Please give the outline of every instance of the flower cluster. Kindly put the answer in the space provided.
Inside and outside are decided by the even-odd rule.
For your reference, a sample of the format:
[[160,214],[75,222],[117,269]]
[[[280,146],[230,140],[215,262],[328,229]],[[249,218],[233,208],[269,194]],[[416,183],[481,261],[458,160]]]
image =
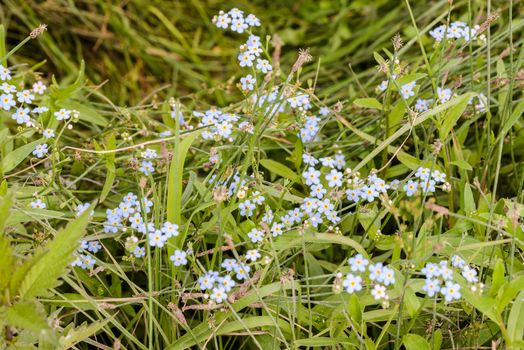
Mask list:
[[371,293],[375,300],[382,300],[385,307],[389,298],[387,292],[387,288],[395,283],[395,271],[389,267],[380,262],[373,264],[361,254],[356,254],[356,255],[348,259],[349,267],[351,272],[346,274],[344,278],[342,273],[337,274],[334,286],[335,290],[338,291],[343,287],[347,293],[352,294],[362,290],[364,285],[373,286]]
[[140,153],[141,158],[143,159],[139,168],[139,171],[146,176],[148,176],[154,173],[155,169],[152,160],[156,159],[158,156],[156,150],[148,148]]
[[[33,128],[40,132],[45,140],[48,140],[55,137],[55,130],[49,127],[44,127],[45,116],[49,113],[49,109],[45,104],[46,100],[44,95],[47,90],[47,86],[40,80],[33,83],[31,88],[27,89],[22,88],[19,90],[11,75],[10,69],[0,64],[0,80],[2,82],[0,86],[0,109],[8,112],[12,112],[11,117],[18,124],[29,128]],[[66,121],[70,119],[76,121],[79,115],[78,111],[62,108],[52,114],[57,121]],[[37,144],[32,154],[38,158],[44,158],[49,152],[49,145],[45,142]],[[71,129],[73,124],[67,123],[67,128]],[[48,122],[49,126],[53,125],[49,119]]]
[[198,127],[204,127],[206,128],[201,135],[204,140],[213,140],[217,141],[226,140],[230,142],[233,142],[232,134],[234,130],[239,130],[240,126],[236,124],[240,121],[240,116],[236,114],[224,112],[216,108],[212,108],[204,112],[193,111],[193,116],[200,118],[198,125]]
[[451,268],[447,260],[443,260],[438,263],[427,263],[421,272],[426,278],[424,286],[422,288],[429,297],[435,297],[439,292],[447,303],[461,298],[460,285],[454,281],[454,268],[458,269],[460,273],[471,286],[472,291],[482,290],[483,284],[479,282],[477,270],[468,265],[461,256],[455,255],[451,257]]
[[437,170],[432,171],[428,168],[423,167],[419,167],[414,175],[417,180],[409,180],[404,186],[404,190],[407,196],[412,196],[420,189],[421,192],[425,194],[434,193],[436,185],[446,183],[446,174]]
[[448,25],[441,25],[435,28],[429,32],[429,35],[439,42],[445,39],[454,40],[462,38],[468,43],[472,38],[477,38],[482,41],[485,41],[486,39],[484,35],[477,35],[480,26],[476,25],[472,28],[463,22],[457,21],[451,23]]
[[[227,300],[229,292],[240,282],[247,280],[251,271],[251,266],[258,261],[261,255],[257,249],[250,249],[238,260],[230,258],[227,258],[222,261],[221,266],[224,269],[222,273],[216,271],[210,270],[198,278],[198,286],[201,291],[206,291],[204,298],[210,298],[213,303],[220,304]],[[247,263],[251,261],[251,265]]]
[[242,33],[249,28],[252,27],[260,26],[260,21],[254,14],[250,14],[244,17],[244,12],[236,8],[234,8],[227,12],[221,11],[213,17],[212,22],[219,28],[226,29],[230,29],[235,32]]

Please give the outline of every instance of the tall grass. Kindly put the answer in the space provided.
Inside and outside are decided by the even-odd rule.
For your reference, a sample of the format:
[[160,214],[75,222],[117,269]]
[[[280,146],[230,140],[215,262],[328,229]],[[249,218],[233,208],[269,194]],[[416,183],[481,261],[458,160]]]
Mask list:
[[[5,0],[1,7],[0,63],[12,71],[8,82],[20,90],[42,77],[50,87],[35,103],[50,110],[34,117],[35,126],[16,122],[6,110],[0,111],[0,174],[0,233],[0,325],[4,330],[1,344],[7,348],[151,349],[228,348],[266,349],[281,348],[377,349],[524,348],[523,200],[524,172],[523,155],[523,9],[521,1],[362,1],[236,2],[234,6],[259,17],[263,26],[248,29],[261,37],[262,57],[272,64],[273,73],[263,74],[255,67],[238,68],[238,47],[248,37],[217,29],[211,18],[226,6],[220,2],[131,1],[122,3],[56,0],[43,2]],[[130,191],[143,224],[159,230],[167,223],[178,225],[161,249],[153,242],[156,232],[131,226],[132,212],[114,232],[107,211],[125,204]],[[309,182],[306,154],[326,163],[314,166],[332,208],[320,215],[305,208],[315,188]],[[486,40],[434,40],[428,33],[439,25],[450,27],[455,20],[475,25]],[[231,277],[237,285],[220,301],[216,289],[200,287],[212,270]],[[427,290],[428,266],[444,263],[452,272],[441,290],[432,296]],[[231,135],[220,136],[214,128],[224,121],[215,118],[207,125],[202,110],[216,113],[214,105],[227,116],[238,116]],[[423,184],[422,170],[441,177],[434,189],[409,192],[409,183]],[[62,284],[46,283],[44,263],[52,265],[53,256]],[[371,277],[371,264],[391,270],[392,283]],[[251,269],[243,278],[225,268],[226,258]],[[381,180],[390,188],[368,200],[362,194]],[[73,232],[87,242],[65,248],[63,232]],[[250,73],[257,78],[252,89],[241,88],[240,78]],[[70,120],[59,121],[54,114],[62,108],[74,111]],[[284,220],[296,208],[304,218],[287,226]],[[41,22],[49,27],[35,39],[27,34]],[[330,157],[344,155],[346,166],[328,165]],[[32,151],[45,141],[50,152],[40,157]],[[416,109],[417,98],[431,99],[426,111]],[[362,289],[351,290],[350,280],[362,276]],[[300,132],[315,123],[315,134],[309,138]],[[355,267],[359,258],[370,264],[362,273]],[[250,215],[245,202],[258,200],[264,195]],[[42,129],[54,129],[55,136],[44,141]],[[469,278],[458,257],[478,275]],[[177,265],[173,256],[183,253],[188,262]],[[262,232],[262,243],[252,240],[253,229]],[[442,87],[453,91],[446,101],[439,94]],[[254,248],[261,256],[254,262],[247,257]],[[460,297],[449,297],[450,288],[460,288]],[[350,190],[359,189],[360,201],[352,200]],[[413,96],[400,92],[413,82]],[[151,159],[154,171],[144,171],[144,164]],[[26,292],[32,283],[42,287],[32,293]],[[331,176],[339,170],[344,182]],[[156,150],[154,158],[142,154]],[[101,244],[92,251],[88,243]],[[35,206],[39,198],[46,208]],[[280,222],[284,233],[275,231]]]

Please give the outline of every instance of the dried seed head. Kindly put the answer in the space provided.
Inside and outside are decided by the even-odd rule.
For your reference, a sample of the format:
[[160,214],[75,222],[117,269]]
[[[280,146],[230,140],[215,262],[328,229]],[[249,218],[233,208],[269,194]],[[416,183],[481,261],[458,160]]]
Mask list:
[[224,201],[229,197],[227,188],[224,186],[217,186],[213,191],[213,196],[214,200],[216,203],[220,203]]
[[310,53],[309,48],[305,48],[307,49],[300,49],[299,51],[299,55],[297,59],[292,68],[292,73],[294,73],[298,71],[304,63],[308,62],[312,60],[312,56]]
[[432,145],[432,154],[436,156],[437,155],[439,154],[443,146],[442,141],[440,139],[436,139]]
[[38,37],[40,35],[45,31],[47,30],[47,25],[45,24],[40,24],[39,26],[32,30],[30,34],[28,35],[33,39],[34,39]]
[[477,31],[477,35],[485,31],[490,25],[493,22],[499,17],[499,13],[498,12],[494,12],[496,13],[491,14],[479,27]]
[[274,35],[272,40],[272,44],[274,48],[274,50],[272,56],[272,62],[275,69],[276,71],[280,65],[281,49],[283,45],[283,42],[279,35]]
[[343,106],[343,103],[340,101],[338,101],[333,107],[332,109],[334,113],[338,113],[342,110]]
[[399,51],[402,48],[403,44],[402,39],[399,33],[396,33],[392,40],[393,42],[393,46],[395,50],[395,51]]

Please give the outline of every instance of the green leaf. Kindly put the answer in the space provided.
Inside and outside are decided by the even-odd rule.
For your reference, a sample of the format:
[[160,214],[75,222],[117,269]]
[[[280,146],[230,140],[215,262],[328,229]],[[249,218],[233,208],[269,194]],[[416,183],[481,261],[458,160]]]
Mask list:
[[330,346],[334,348],[340,348],[341,344],[348,345],[356,346],[360,345],[356,343],[349,338],[343,338],[337,337],[339,338],[321,337],[312,337],[314,338],[301,339],[297,340],[293,343],[296,348],[301,346],[308,347],[325,347]]
[[1,237],[4,233],[4,229],[11,212],[11,207],[13,203],[13,195],[14,191],[10,190],[6,195],[2,196],[0,196],[0,235]]
[[[167,220],[178,225],[182,224],[181,223],[182,193],[183,188],[182,183],[185,159],[191,145],[197,137],[201,134],[202,130],[198,130],[185,135],[178,145],[178,149],[175,149],[175,154],[170,164],[167,182]],[[182,247],[185,238],[183,234],[181,234],[177,237],[172,238],[172,242],[178,247]]]
[[361,107],[382,110],[383,108],[382,104],[376,99],[374,98],[361,98],[354,100],[354,104]]
[[[103,202],[106,198],[110,191],[114,182],[116,175],[115,158],[116,152],[112,152],[104,155],[107,172],[106,177],[102,191],[100,195],[100,202]],[[116,138],[113,132],[109,137],[107,143],[106,150],[112,150],[116,149]]]
[[45,142],[44,139],[40,139],[22,146],[7,154],[4,158],[1,163],[1,168],[4,173],[6,173],[12,170],[26,159],[34,150],[36,146],[40,144]]
[[406,133],[410,131],[415,127],[423,123],[427,120],[433,116],[438,115],[450,109],[460,103],[464,98],[473,96],[476,94],[470,93],[461,97],[453,98],[449,101],[437,106],[422,113],[411,123],[406,123],[398,130],[392,135],[382,142],[376,147],[362,160],[354,167],[353,171],[358,171],[378,154],[383,150],[387,148],[397,139]]
[[421,305],[421,304],[414,291],[409,287],[408,286],[405,290],[404,298],[407,311],[410,316],[410,317],[414,317],[419,310]]
[[349,313],[350,315],[357,324],[360,325],[362,321],[362,309],[359,300],[358,296],[356,294],[352,294],[349,299],[348,307]]
[[418,168],[422,162],[415,157],[403,152],[397,155],[397,157],[399,161],[410,169],[414,170]]
[[[361,254],[365,257],[368,257],[367,253],[363,247],[356,241],[346,236],[336,234],[326,233],[315,233],[309,234],[309,233],[305,235],[305,239],[308,244],[317,243],[321,243],[338,244],[346,246],[353,248],[357,252]],[[275,249],[280,250],[285,250],[296,247],[302,247],[304,238],[293,235],[290,240],[285,240],[287,236],[284,235],[274,242]]]
[[470,185],[466,183],[464,186],[463,197],[464,205],[463,203],[463,208],[465,212],[465,214],[469,216],[470,215],[475,211],[476,207],[475,201],[474,198]]
[[53,84],[49,87],[50,95],[53,99],[58,101],[63,100],[69,98],[74,94],[84,85],[85,81],[85,62],[86,61],[82,60],[80,66],[77,77],[74,83],[68,86],[62,87],[59,86],[54,76],[52,78]]
[[442,338],[443,338],[441,329],[437,329],[433,334],[432,344],[433,346],[433,350],[440,350],[442,345]]
[[12,210],[10,217],[7,221],[7,225],[13,225],[18,223],[27,222],[44,219],[52,219],[61,218],[66,215],[64,212],[42,209],[25,208],[23,209],[20,208]]
[[466,94],[459,96],[455,98],[455,105],[448,109],[447,111],[441,119],[441,124],[439,128],[439,135],[442,140],[445,140],[448,135],[457,122],[464,112],[468,104],[469,99],[477,94],[471,93],[466,93]]
[[268,170],[280,176],[288,179],[296,183],[300,183],[301,179],[299,175],[288,167],[276,161],[269,159],[263,159],[259,161],[261,165]]
[[524,291],[521,291],[515,300],[510,312],[508,320],[507,328],[508,336],[511,341],[522,341],[524,337]]
[[15,327],[28,330],[37,333],[49,330],[49,326],[48,326],[43,313],[41,305],[35,302],[21,302],[13,305],[8,308],[5,315],[5,319],[8,324]]
[[454,160],[456,161],[451,161],[450,164],[454,165],[463,170],[471,171],[472,170],[472,166],[467,162],[464,160]]
[[495,299],[493,298],[479,295],[470,291],[466,288],[461,288],[462,296],[463,294],[464,299],[480,311],[484,315],[490,319],[497,324],[500,325],[500,315],[493,309],[496,304]]
[[[6,50],[6,41],[5,28],[3,24],[1,24],[0,27],[0,57],[5,57],[7,53]],[[5,66],[5,62],[4,61],[0,61],[0,64],[4,64]]]
[[426,339],[419,335],[415,334],[405,334],[402,339],[404,347],[405,345],[406,350],[431,350],[431,348],[429,344]]
[[204,343],[208,339],[213,336],[218,336],[233,332],[254,330],[258,330],[264,327],[278,327],[283,332],[290,333],[290,326],[288,322],[282,319],[271,316],[255,316],[253,317],[246,317],[239,320],[222,323],[214,329],[209,328],[208,321],[204,321],[197,326],[192,328],[191,332],[186,334],[180,338],[176,339],[174,343],[166,347],[165,350],[181,350],[190,348],[195,345]]
[[399,101],[393,108],[389,114],[387,118],[388,118],[389,127],[388,134],[387,136],[391,136],[401,125],[401,123],[405,114],[406,109],[406,105],[403,101]]
[[495,264],[492,277],[492,285],[489,294],[491,296],[495,296],[498,292],[502,285],[504,284],[505,280],[504,276],[505,274],[505,269],[503,261],[499,258]]
[[70,100],[64,101],[59,103],[58,106],[66,109],[75,110],[79,112],[79,119],[87,122],[93,124],[98,125],[103,127],[107,126],[107,120],[99,113],[95,109],[91,107],[84,101],[80,103],[80,102]]
[[2,299],[5,294],[4,291],[9,285],[11,278],[11,272],[14,267],[13,265],[14,261],[13,250],[10,244],[10,239],[7,237],[0,234],[0,289],[0,304],[2,304]]
[[81,342],[95,334],[104,327],[107,323],[111,321],[111,318],[100,321],[94,322],[90,324],[84,322],[81,326],[74,328],[70,329],[68,332],[59,338],[59,349],[71,349],[75,345]]
[[521,290],[524,290],[524,276],[519,276],[504,284],[504,286],[500,288],[497,299],[498,301],[498,310],[504,310],[506,307]]
[[519,121],[524,113],[524,100],[520,101],[514,109],[510,117],[507,121],[505,121],[501,131],[497,137],[497,141],[500,137],[502,137],[515,125],[517,121]]
[[31,265],[24,277],[19,287],[18,294],[22,300],[27,300],[45,294],[49,288],[55,287],[58,283],[58,279],[67,273],[70,264],[74,258],[73,252],[78,248],[80,238],[82,237],[90,217],[90,213],[94,206],[93,204],[77,218],[57,233],[53,240],[35,254],[32,258],[25,263]]
[[412,73],[403,76],[395,80],[399,86],[401,86],[411,82],[421,79],[427,76],[425,73]]

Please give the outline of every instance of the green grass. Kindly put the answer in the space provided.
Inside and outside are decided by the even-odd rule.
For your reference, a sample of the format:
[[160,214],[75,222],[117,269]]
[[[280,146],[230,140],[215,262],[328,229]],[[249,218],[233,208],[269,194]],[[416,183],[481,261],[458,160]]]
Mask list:
[[[11,83],[19,89],[41,76],[51,87],[35,101],[51,110],[33,119],[40,129],[17,124],[8,112],[0,109],[0,274],[0,344],[5,348],[198,349],[399,349],[524,348],[524,192],[523,7],[521,1],[422,1],[239,1],[229,4],[216,1],[22,1],[6,0],[0,6],[0,63],[12,69]],[[341,190],[355,185],[353,181],[327,193],[341,221],[312,227],[313,215],[305,213],[308,223],[296,224],[277,238],[268,233],[273,224],[310,194],[302,173],[308,169],[302,157],[304,151],[318,158],[344,154],[349,169],[345,181],[376,174],[387,181],[400,180],[400,188],[372,201],[351,202]],[[266,45],[265,35],[279,36],[284,43],[278,69],[268,76],[237,66],[238,46],[248,37],[220,30],[210,22],[214,14],[235,6],[260,18],[263,25],[255,30]],[[103,231],[107,209],[116,208],[129,191],[152,202],[150,214],[142,206],[141,217],[159,229],[166,220],[178,225],[178,236],[170,238],[162,249],[148,245],[146,237],[131,228],[113,233]],[[202,297],[197,280],[208,270],[225,271],[219,266],[226,258],[244,261],[247,249],[260,249],[261,260],[250,264],[249,280],[238,280],[226,301],[217,305]],[[469,283],[456,268],[452,278],[460,285],[461,299],[445,302],[441,294],[431,298],[423,291],[425,263],[451,259],[458,254],[478,272],[479,283]],[[375,300],[370,293],[376,283],[364,276],[363,290],[352,294],[343,291],[342,280],[351,271],[347,259],[357,254],[391,267],[396,281],[386,287],[388,299]],[[239,115],[251,128],[235,131],[233,141],[202,140],[209,127],[199,126],[200,117],[191,113],[213,107]],[[318,138],[302,143],[298,133],[308,114],[296,108],[275,113],[283,97],[311,93],[312,115],[325,105],[333,111],[321,120]],[[437,44],[427,33],[436,26],[458,20],[485,27],[486,42],[445,40]],[[444,173],[447,183],[434,192],[408,196],[402,188],[421,166]],[[99,253],[83,252],[97,261],[93,268],[70,267],[78,236],[90,242],[101,242]],[[275,101],[257,104],[236,83],[248,72],[257,76],[256,93],[279,87]],[[448,102],[435,104],[421,114],[412,110],[417,97],[437,99],[437,87],[451,87],[455,94]],[[258,190],[266,199],[249,218],[241,214],[244,191],[249,199]],[[51,152],[40,160],[31,153],[42,141],[42,128],[52,128],[57,135],[47,141]],[[149,148],[157,151],[153,174],[140,173],[141,152]],[[291,70],[302,48],[309,48],[314,59],[296,71]],[[52,115],[61,108],[78,110],[78,116],[64,124]],[[96,202],[85,231],[86,213],[76,220],[76,205]],[[169,257],[180,248],[187,252],[188,265],[175,267]],[[233,188],[227,197],[222,190],[235,172],[247,188]],[[467,104],[481,92],[488,98],[486,113]],[[398,91],[402,85],[416,80],[415,97],[404,98]],[[247,236],[254,227],[266,232],[264,242],[255,244]],[[40,23],[48,24],[48,31],[33,40],[27,35]],[[136,236],[146,256],[134,257],[131,236]],[[181,111],[188,125],[169,115],[173,107]],[[264,223],[260,217],[271,208],[276,220]],[[48,206],[44,209],[31,208],[30,203],[39,198]],[[274,66],[274,42],[264,46]],[[329,168],[318,166],[326,189]],[[387,90],[381,93],[375,87],[389,79]],[[218,166],[209,161],[214,154],[222,160]],[[46,280],[44,264],[53,265]]]

